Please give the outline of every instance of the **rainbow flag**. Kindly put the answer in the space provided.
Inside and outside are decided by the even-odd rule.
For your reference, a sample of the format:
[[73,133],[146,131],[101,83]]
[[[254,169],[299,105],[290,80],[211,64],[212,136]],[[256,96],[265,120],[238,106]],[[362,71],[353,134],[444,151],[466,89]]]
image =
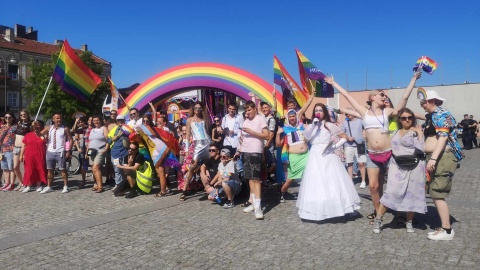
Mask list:
[[299,70],[302,86],[306,89],[312,94],[314,88],[316,91],[316,96],[328,98],[329,97],[334,97],[334,90],[332,85],[328,84],[324,81],[325,74],[323,73],[304,56],[301,52],[296,49]]
[[[290,89],[292,94],[294,98],[297,102],[300,107],[302,107],[305,103],[308,98],[308,93],[300,88],[300,87],[282,64],[276,56],[274,56],[274,77],[275,75],[275,69],[276,67],[280,71],[283,76],[288,87],[283,89]],[[277,82],[274,83],[278,84]]]
[[432,59],[426,56],[421,56],[417,61],[415,65],[414,66],[413,70],[416,71],[420,68],[422,68],[422,70],[431,75],[435,71],[438,66],[438,64]]
[[274,83],[280,86],[282,90],[282,99],[281,99],[276,102],[281,102],[281,103],[284,107],[286,103],[289,100],[294,100],[297,104],[298,102],[294,97],[292,88],[283,74],[280,68],[279,62],[276,56],[274,54]]
[[111,102],[110,111],[114,110],[118,110],[119,100],[119,96],[120,94],[117,89],[115,85],[109,76],[107,78],[110,85],[111,95]]
[[73,96],[82,101],[89,97],[101,82],[101,78],[86,66],[80,58],[76,55],[74,51],[69,45],[67,40],[65,40],[56,65],[54,70],[53,77],[63,91]]

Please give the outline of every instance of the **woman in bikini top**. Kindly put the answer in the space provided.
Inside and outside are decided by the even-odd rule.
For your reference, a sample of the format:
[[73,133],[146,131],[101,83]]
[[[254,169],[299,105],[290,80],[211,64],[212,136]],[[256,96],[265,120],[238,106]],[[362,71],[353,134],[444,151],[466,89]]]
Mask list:
[[[371,160],[374,156],[384,160],[384,166],[385,168],[391,154],[391,146],[390,137],[388,132],[389,116],[396,116],[398,110],[404,108],[413,89],[417,79],[421,77],[421,72],[415,72],[409,84],[406,89],[402,98],[396,108],[385,108],[385,102],[386,96],[384,92],[380,90],[374,90],[369,93],[367,104],[370,105],[368,108],[362,105],[333,79],[335,77],[326,77],[325,81],[337,89],[349,102],[355,110],[343,110],[341,111],[363,119],[364,123],[368,153]],[[367,162],[367,172],[369,180],[369,187],[372,200],[375,210],[374,214],[368,216],[373,219],[378,208],[383,191],[384,174],[378,166],[369,167]]]

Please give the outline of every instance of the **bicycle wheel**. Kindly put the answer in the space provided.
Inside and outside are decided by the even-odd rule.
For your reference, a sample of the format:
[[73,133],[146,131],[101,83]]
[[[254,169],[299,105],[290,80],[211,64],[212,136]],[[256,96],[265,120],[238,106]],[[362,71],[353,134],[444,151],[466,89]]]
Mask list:
[[79,159],[76,155],[72,155],[70,161],[67,162],[68,173],[71,174],[77,174],[80,170],[80,163]]

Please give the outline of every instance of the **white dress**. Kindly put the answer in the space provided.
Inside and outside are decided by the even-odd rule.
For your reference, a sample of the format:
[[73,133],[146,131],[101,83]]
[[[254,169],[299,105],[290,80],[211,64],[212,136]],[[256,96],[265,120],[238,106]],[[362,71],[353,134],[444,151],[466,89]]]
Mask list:
[[332,123],[325,123],[329,130],[326,129],[324,123],[317,125],[309,125],[305,130],[305,135],[312,145],[306,167],[303,176],[296,205],[299,209],[298,213],[301,219],[312,220],[318,221],[335,217],[343,216],[348,213],[351,213],[360,208],[360,199],[352,181],[347,172],[344,165],[336,154],[332,152],[322,155],[325,148],[330,141],[333,134],[337,134],[341,133],[341,128]]

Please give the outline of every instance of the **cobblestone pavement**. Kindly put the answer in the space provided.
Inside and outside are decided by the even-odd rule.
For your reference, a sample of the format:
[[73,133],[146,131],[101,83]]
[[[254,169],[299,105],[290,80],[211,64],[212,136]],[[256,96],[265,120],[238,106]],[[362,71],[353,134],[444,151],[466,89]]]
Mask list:
[[[362,199],[362,208],[356,216],[338,218],[318,223],[301,221],[296,212],[294,198],[282,204],[277,202],[278,187],[271,187],[265,194],[265,220],[257,222],[252,214],[244,214],[239,204],[231,209],[224,209],[209,202],[199,201],[197,196],[190,197],[184,202],[180,202],[177,195],[164,198],[156,198],[151,195],[140,196],[134,199],[114,198],[110,190],[97,195],[88,189],[79,190],[73,188],[69,194],[61,194],[61,179],[57,180],[56,191],[49,194],[6,192],[0,192],[0,269],[345,269],[477,269],[480,262],[480,208],[479,167],[480,149],[466,151],[466,157],[454,178],[454,186],[449,202],[453,224],[456,235],[454,241],[442,242],[429,241],[426,236],[429,230],[439,226],[439,220],[432,202],[428,199],[428,214],[415,216],[416,233],[408,234],[393,221],[393,213],[386,214],[384,229],[381,234],[375,236],[365,216],[373,211],[367,189],[358,189]],[[70,187],[78,184],[79,176],[73,176]],[[292,195],[298,191],[298,185],[291,189]]]

